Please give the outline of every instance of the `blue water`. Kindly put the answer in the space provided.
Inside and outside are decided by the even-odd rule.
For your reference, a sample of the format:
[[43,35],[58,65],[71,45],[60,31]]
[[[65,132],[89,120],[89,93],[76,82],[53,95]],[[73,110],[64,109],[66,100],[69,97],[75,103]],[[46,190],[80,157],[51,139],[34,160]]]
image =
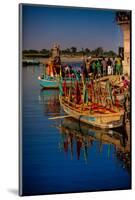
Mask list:
[[[109,190],[120,189],[127,189],[131,188],[131,178],[130,171],[124,164],[123,160],[119,159],[117,155],[117,146],[108,142],[102,142],[102,140],[95,138],[101,135],[99,130],[97,133],[95,129],[86,127],[83,124],[82,131],[78,122],[72,122],[72,120],[48,120],[49,117],[62,115],[63,111],[60,107],[58,99],[58,90],[46,90],[42,91],[38,83],[37,77],[42,73],[42,67],[35,66],[23,67],[23,194],[27,195],[43,194],[56,193],[76,192],[87,191]],[[120,143],[122,149],[121,136],[118,135],[115,140]],[[64,122],[67,127],[64,130]],[[104,132],[101,136],[104,136]]]

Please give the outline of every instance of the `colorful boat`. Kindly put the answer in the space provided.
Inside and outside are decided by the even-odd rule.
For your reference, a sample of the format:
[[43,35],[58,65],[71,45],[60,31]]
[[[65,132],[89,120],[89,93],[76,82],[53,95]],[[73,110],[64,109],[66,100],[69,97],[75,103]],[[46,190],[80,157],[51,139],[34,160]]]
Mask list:
[[[39,75],[38,79],[41,86],[41,87],[51,89],[59,88],[59,82],[60,78],[58,77],[53,77],[45,75],[43,75],[40,77]],[[63,83],[65,79],[66,81],[66,86],[68,87],[72,84],[70,83],[76,81],[72,78],[73,79],[66,77],[68,78],[63,78],[62,81]]]
[[38,79],[41,87],[46,88],[58,88],[59,84],[57,79],[55,77],[51,77],[46,75],[41,75],[43,76],[39,76]]
[[105,129],[110,129],[122,126],[123,124],[124,110],[119,111],[115,111],[111,109],[108,109],[99,104],[95,105],[95,107],[92,111],[91,109],[92,105],[88,104],[86,105],[82,104],[80,105],[76,105],[68,100],[67,98],[63,96],[59,96],[61,106],[62,106],[64,111],[71,117],[87,124],[97,127]]
[[49,58],[47,63],[46,63],[44,71],[42,75],[38,77],[39,82],[41,86],[41,87],[50,89],[59,88],[59,81],[61,80],[62,84],[63,83],[65,79],[66,81],[66,86],[69,87],[71,83],[72,80],[72,82],[74,81],[72,77],[71,79],[70,76],[66,77],[65,75],[63,79],[62,76],[62,65],[60,56],[60,52],[59,45],[55,44],[54,45],[52,49],[52,56]]

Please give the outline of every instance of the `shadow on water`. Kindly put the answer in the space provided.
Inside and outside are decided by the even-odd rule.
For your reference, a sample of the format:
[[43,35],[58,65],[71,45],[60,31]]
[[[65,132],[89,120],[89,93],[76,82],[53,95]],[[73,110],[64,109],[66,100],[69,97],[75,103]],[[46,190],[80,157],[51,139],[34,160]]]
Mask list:
[[56,116],[60,114],[60,108],[59,97],[59,93],[57,89],[56,90],[42,89],[40,90],[39,103],[43,105],[44,115],[47,116],[45,115],[52,116]]
[[[120,162],[122,163],[123,167],[130,171],[131,167],[130,142],[129,134],[128,136],[127,131],[126,125],[122,126],[122,127],[111,130],[98,129],[98,128],[91,126],[71,118],[65,118],[62,120],[57,121],[57,125],[60,131],[61,135],[61,140],[58,147],[66,153],[70,150],[71,158],[73,157],[73,148],[75,142],[76,146],[76,151],[78,161],[80,158],[81,150],[83,150],[84,154],[84,158],[87,163],[88,155],[88,149],[92,146],[94,141],[100,142],[99,143],[99,152],[101,152],[104,144],[108,145],[108,157],[109,159],[111,145],[113,145],[115,149],[115,155]],[[60,107],[58,90],[54,90],[42,89],[40,92],[39,103],[43,105],[44,115],[47,116],[59,116],[62,112]]]
[[81,152],[82,149],[84,152],[84,158],[87,162],[88,156],[88,149],[92,146],[95,141],[99,141],[99,151],[101,154],[102,150],[102,146],[107,144],[108,148],[107,154],[109,159],[110,155],[110,149],[112,144],[115,148],[115,154],[118,160],[122,162],[123,167],[130,171],[130,165],[131,167],[130,160],[130,146],[128,142],[128,137],[127,132],[125,127],[122,127],[118,130],[108,130],[98,129],[94,127],[90,126],[78,121],[71,118],[65,118],[61,123],[59,127],[61,135],[61,143],[60,141],[59,147],[66,153],[67,153],[69,149],[72,158],[73,156],[73,143],[76,143],[76,148],[77,158],[79,161]]
[[[106,131],[92,127],[69,118],[62,119],[49,120],[50,116],[56,116],[65,115],[65,114],[60,106],[59,101],[58,90],[41,90],[37,77],[42,73],[43,67],[31,67],[23,68],[23,87],[24,91],[23,96],[23,150],[23,184],[24,194],[41,194],[49,193],[87,191],[121,189],[127,189],[131,188],[130,170],[130,135],[128,130],[128,134],[121,129],[119,130],[110,130]],[[10,189],[11,193],[17,194],[17,191]]]

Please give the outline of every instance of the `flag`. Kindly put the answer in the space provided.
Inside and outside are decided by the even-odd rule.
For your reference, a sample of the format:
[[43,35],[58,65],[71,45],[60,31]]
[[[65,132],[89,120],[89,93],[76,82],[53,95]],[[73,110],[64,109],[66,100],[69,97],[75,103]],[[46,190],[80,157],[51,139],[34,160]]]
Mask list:
[[66,78],[63,83],[63,91],[65,97],[67,95],[67,91]]
[[86,83],[83,83],[83,103],[88,103],[88,89],[86,87]]
[[62,77],[62,66],[60,64],[60,77]]
[[81,94],[79,86],[78,81],[76,81],[76,88],[75,86],[76,92],[75,90],[76,98],[76,102],[78,105],[81,100]]
[[62,96],[63,96],[63,92],[62,81],[62,77],[59,77],[59,95]]
[[78,73],[77,73],[76,69],[73,69],[73,71],[77,80],[78,82],[80,78]]

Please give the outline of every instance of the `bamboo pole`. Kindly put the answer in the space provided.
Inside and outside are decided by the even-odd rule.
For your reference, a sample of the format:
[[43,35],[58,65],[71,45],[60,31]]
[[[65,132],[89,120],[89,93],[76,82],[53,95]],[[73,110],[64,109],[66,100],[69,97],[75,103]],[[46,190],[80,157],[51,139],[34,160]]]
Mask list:
[[50,120],[59,119],[70,117],[72,117],[72,115],[67,115],[65,116],[59,116],[47,118]]

